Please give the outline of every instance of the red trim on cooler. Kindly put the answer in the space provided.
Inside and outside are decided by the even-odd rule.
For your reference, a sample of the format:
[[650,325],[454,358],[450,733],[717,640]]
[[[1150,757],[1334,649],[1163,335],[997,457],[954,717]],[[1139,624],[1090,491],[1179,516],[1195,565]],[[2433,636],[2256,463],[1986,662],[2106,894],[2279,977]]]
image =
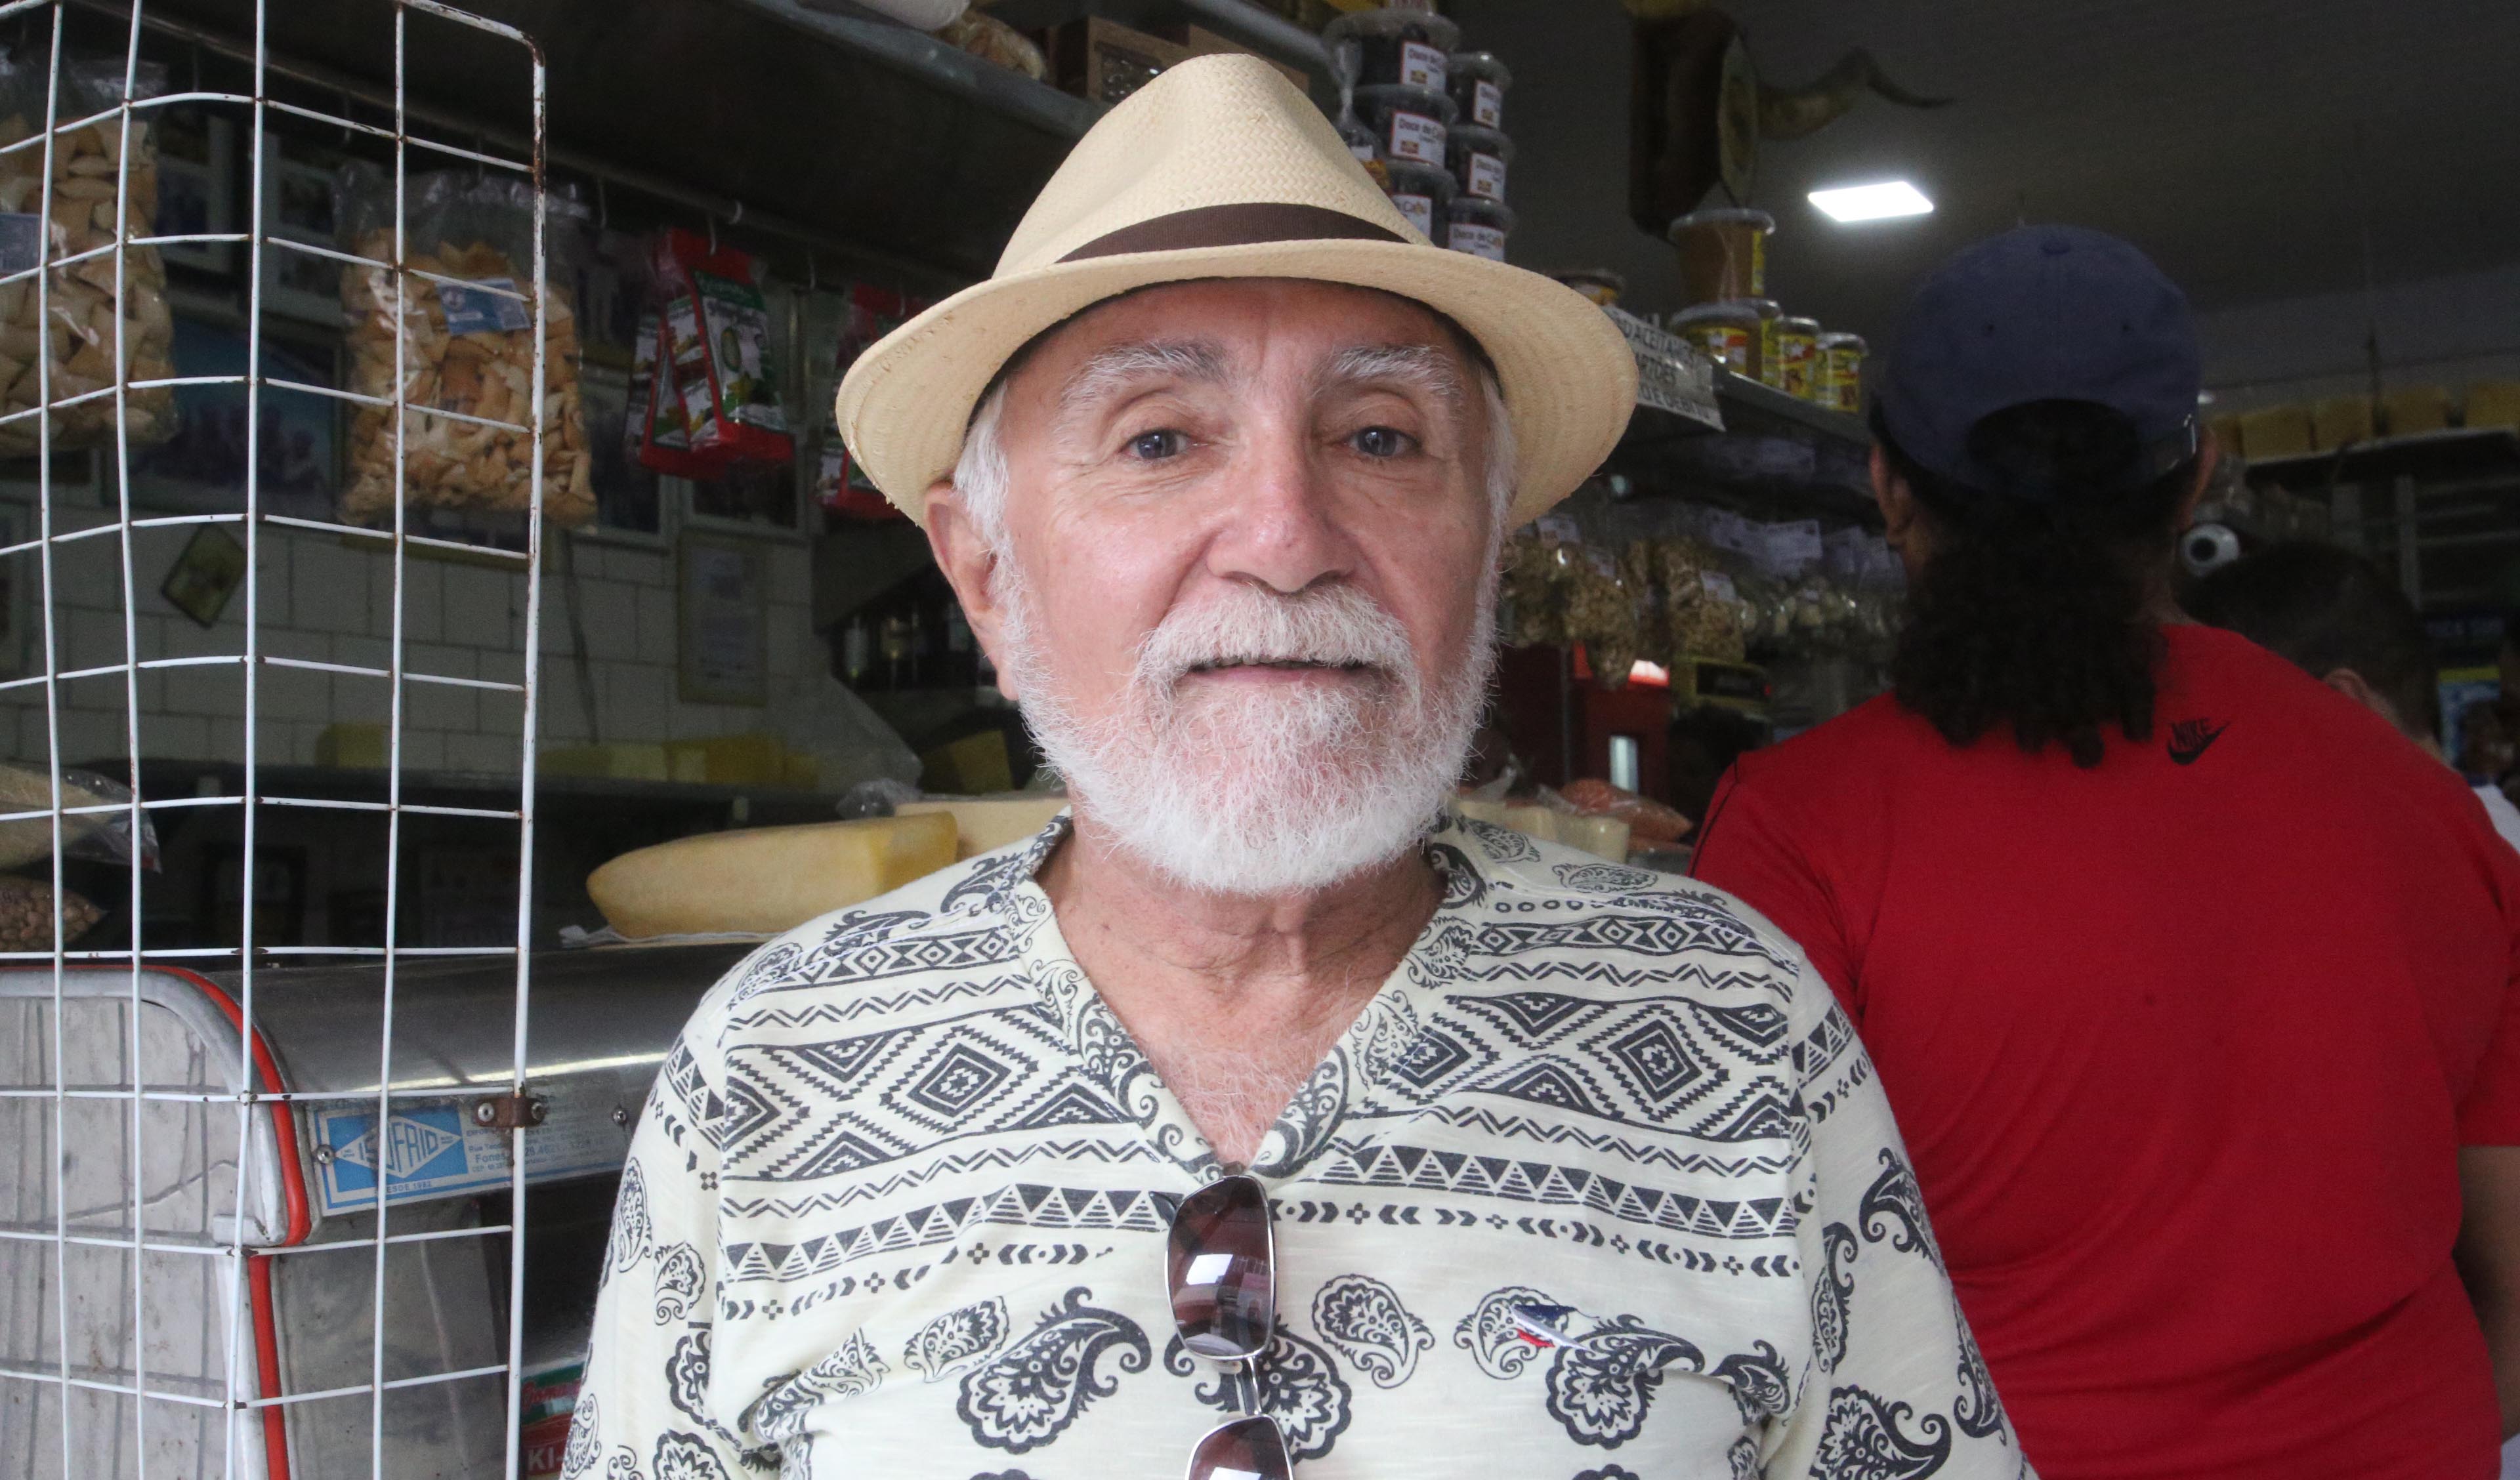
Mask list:
[[[267,1400],[281,1396],[282,1380],[277,1350],[277,1323],[272,1292],[270,1254],[254,1254],[247,1258],[260,1397]],[[266,1480],[291,1480],[285,1407],[275,1405],[262,1409]]]

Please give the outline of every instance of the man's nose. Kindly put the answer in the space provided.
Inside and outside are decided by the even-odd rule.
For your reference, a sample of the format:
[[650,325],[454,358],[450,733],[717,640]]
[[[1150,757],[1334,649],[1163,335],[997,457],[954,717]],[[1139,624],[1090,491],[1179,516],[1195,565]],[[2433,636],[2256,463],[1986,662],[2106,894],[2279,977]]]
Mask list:
[[1357,551],[1339,519],[1331,474],[1302,430],[1275,430],[1244,440],[1231,471],[1224,525],[1209,547],[1210,572],[1221,577],[1258,582],[1286,595],[1353,571]]

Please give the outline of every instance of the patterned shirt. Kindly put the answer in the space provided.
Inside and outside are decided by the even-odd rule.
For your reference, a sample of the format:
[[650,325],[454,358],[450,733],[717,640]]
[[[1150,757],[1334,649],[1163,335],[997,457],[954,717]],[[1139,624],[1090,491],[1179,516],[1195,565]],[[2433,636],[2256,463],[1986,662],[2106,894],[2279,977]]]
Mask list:
[[1423,844],[1444,897],[1412,950],[1274,1124],[1250,1169],[1272,1192],[1280,1319],[1255,1385],[1189,1356],[1174,1333],[1164,1281],[1170,1211],[1225,1168],[1073,960],[1034,873],[1067,832],[1064,817],[1038,837],[803,926],[758,951],[712,990],[670,1054],[648,1101],[622,1183],[588,1368],[563,1473],[615,1479],[1047,1480],[1179,1472],[1197,1438],[1258,1392],[1309,1479],[1471,1474],[1587,1479],[2020,1477],[2028,1472],[1950,1288],[1893,1121],[1861,1044],[1795,946],[1723,893],[1453,817]]

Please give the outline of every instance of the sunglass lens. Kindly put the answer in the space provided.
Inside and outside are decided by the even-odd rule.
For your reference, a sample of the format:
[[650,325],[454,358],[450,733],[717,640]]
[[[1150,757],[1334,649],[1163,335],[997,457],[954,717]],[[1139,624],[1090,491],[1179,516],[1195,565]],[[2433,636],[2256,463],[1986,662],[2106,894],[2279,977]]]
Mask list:
[[1292,1464],[1282,1430],[1275,1419],[1265,1416],[1237,1418],[1210,1431],[1195,1448],[1188,1471],[1188,1480],[1290,1480]]
[[1172,1308],[1182,1339],[1192,1353],[1214,1361],[1244,1361],[1266,1353],[1274,1327],[1274,1278],[1265,1188],[1253,1178],[1238,1176],[1222,1179],[1183,1201],[1171,1224],[1168,1275]]

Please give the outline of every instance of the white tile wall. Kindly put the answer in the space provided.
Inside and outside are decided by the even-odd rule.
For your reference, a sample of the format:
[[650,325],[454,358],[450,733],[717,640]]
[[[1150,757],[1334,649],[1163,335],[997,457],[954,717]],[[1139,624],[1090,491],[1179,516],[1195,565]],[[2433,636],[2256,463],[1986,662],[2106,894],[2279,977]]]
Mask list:
[[[561,580],[556,562],[544,584],[541,729],[545,745],[588,739],[567,604],[572,583],[579,598],[599,724],[608,741],[660,741],[777,728],[769,709],[682,703],[676,696],[678,634],[671,551],[571,539],[576,580]],[[261,535],[261,650],[267,654],[382,668],[388,660],[392,619],[391,561],[383,544],[271,526]],[[404,669],[517,683],[522,674],[524,572],[413,557],[405,568]],[[518,763],[519,698],[446,686],[412,684],[405,687],[404,758],[409,769],[513,772]],[[242,760],[243,667],[223,664],[149,672],[141,679],[143,755],[167,758]],[[318,738],[333,721],[382,721],[387,712],[384,681],[266,666],[261,674],[262,756],[267,762],[312,764]],[[64,670],[120,663],[124,645],[115,540],[106,535],[71,560],[56,557],[57,638]],[[134,549],[140,656],[241,654],[246,595],[238,591],[212,629],[202,629],[158,593],[183,542],[155,539]],[[772,694],[782,693],[826,659],[810,628],[810,558],[802,542],[770,543]],[[62,757],[71,761],[109,758],[125,752],[125,688],[119,675],[62,684]],[[42,689],[0,690],[0,741],[12,759],[40,765],[45,759]],[[42,671],[39,573],[30,554],[9,557],[15,626],[26,635],[16,672]],[[56,513],[58,527],[76,527],[77,516]]]

